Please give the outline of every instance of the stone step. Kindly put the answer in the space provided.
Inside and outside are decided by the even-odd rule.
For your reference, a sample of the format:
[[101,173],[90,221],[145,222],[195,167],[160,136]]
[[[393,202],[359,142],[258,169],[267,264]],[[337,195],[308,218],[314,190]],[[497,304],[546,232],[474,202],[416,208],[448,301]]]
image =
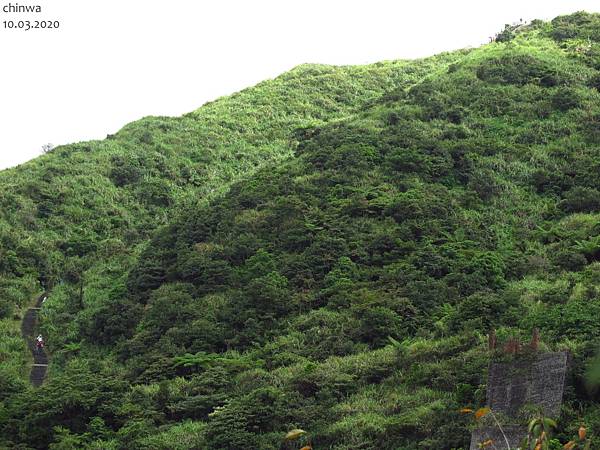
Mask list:
[[30,375],[30,382],[31,382],[33,386],[38,387],[43,383],[46,373],[47,369],[47,365],[36,365],[32,367]]

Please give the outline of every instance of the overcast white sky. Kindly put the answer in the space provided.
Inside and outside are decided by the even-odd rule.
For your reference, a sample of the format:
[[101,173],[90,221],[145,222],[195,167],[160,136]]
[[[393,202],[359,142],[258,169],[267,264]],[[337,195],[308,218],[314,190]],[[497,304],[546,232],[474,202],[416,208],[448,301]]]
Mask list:
[[[599,0],[494,1],[366,0],[211,0],[11,0],[21,5],[41,5],[43,12],[36,15],[0,14],[0,168],[11,166],[35,157],[44,143],[62,144],[105,137],[129,122],[148,115],[179,115],[197,108],[206,102],[275,76],[301,63],[360,64],[385,60],[420,57],[483,43],[506,23],[537,18],[545,19],[579,10],[600,11]],[[4,29],[2,21],[26,19],[59,19],[60,29],[21,31]],[[0,0],[0,7],[8,4],[10,0]]]

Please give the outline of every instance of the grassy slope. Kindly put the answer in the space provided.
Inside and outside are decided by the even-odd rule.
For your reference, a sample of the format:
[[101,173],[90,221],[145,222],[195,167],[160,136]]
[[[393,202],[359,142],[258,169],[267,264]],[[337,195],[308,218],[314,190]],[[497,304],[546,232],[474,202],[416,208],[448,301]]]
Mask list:
[[264,163],[289,156],[293,130],[341,118],[393,87],[414,83],[432,69],[451,61],[450,55],[419,62],[393,62],[361,67],[300,66],[276,79],[208,104],[196,111],[180,118],[147,118],[129,125],[106,140],[59,147],[49,154],[15,168],[0,172],[1,202],[0,218],[2,297],[7,306],[1,313],[8,316],[10,304],[21,305],[30,296],[20,295],[28,285],[35,285],[40,277],[53,284],[65,278],[66,256],[89,255],[94,259],[96,249],[108,243],[118,247],[120,241],[128,251],[151,234],[152,230],[166,221],[173,206],[191,198],[195,203],[225,190],[231,181],[251,172]]
[[[29,274],[44,277],[50,282],[62,275],[62,267],[54,268],[52,258],[63,259],[65,254],[85,253],[89,248],[80,248],[69,239],[91,241],[92,246],[105,239],[116,238],[130,246],[146,238],[154,228],[164,223],[172,206],[188,197],[198,201],[225,190],[229,182],[250,173],[262,164],[289,156],[293,131],[298,128],[316,125],[339,119],[362,107],[369,101],[394,87],[412,84],[435,68],[452,61],[457,56],[444,55],[417,62],[390,62],[361,67],[300,66],[275,79],[207,104],[195,112],[178,118],[150,117],[131,124],[105,140],[63,146],[46,155],[15,168],[0,172],[2,259],[1,273],[7,278]],[[20,300],[9,293],[6,297],[18,304]]]

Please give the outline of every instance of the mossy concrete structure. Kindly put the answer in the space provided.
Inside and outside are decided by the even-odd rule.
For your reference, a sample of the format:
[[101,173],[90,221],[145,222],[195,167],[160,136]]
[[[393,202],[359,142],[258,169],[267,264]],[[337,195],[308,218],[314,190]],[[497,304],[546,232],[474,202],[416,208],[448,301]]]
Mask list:
[[[496,415],[513,420],[524,406],[531,406],[540,408],[547,417],[559,417],[569,365],[570,355],[566,352],[554,352],[531,355],[519,355],[515,360],[508,362],[494,362],[490,364],[487,387],[487,404]],[[480,442],[492,439],[496,449],[507,449],[506,442],[496,426],[489,422],[484,426],[473,431],[470,449],[477,449]],[[511,448],[515,449],[526,434],[526,428],[522,425],[515,424],[511,425],[506,424],[503,428]]]

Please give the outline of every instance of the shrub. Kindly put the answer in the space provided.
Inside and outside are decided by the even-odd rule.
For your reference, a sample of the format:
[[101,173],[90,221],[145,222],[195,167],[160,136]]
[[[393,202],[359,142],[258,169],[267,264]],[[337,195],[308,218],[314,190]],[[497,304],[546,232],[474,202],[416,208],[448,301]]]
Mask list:
[[508,42],[514,39],[515,35],[515,30],[518,26],[507,24],[506,23],[504,29],[500,32],[496,34],[495,39],[496,42]]
[[170,183],[161,178],[150,178],[143,181],[139,186],[137,190],[137,195],[143,202],[149,206],[166,207],[170,206],[174,201],[172,195]]
[[580,107],[581,103],[581,98],[579,92],[575,89],[567,87],[561,87],[556,91],[552,97],[552,105],[554,108],[564,112],[574,108]]
[[554,263],[558,266],[565,270],[574,271],[578,271],[582,269],[587,264],[587,260],[585,256],[579,252],[574,251],[570,249],[562,249],[555,253],[552,258]]
[[516,307],[518,300],[513,297],[508,296],[502,297],[492,291],[481,291],[471,295],[462,301],[455,312],[451,317],[450,324],[450,328],[457,331],[467,329],[475,329],[485,332],[490,329],[498,326],[503,322],[505,318],[510,317],[510,308]]
[[478,78],[491,83],[510,84],[521,86],[531,83],[546,87],[550,87],[565,83],[567,81],[558,74],[556,68],[552,67],[546,62],[528,54],[512,54],[494,58],[490,58],[483,62],[477,69],[476,73]]
[[573,14],[560,16],[551,21],[552,28],[549,34],[552,38],[560,42],[575,38],[588,39],[595,41],[600,41],[600,19],[597,14],[592,14],[582,11],[580,11]]
[[595,90],[600,91],[600,74],[597,74],[589,78],[587,85],[592,88],[597,89]]
[[111,159],[112,167],[109,173],[109,177],[116,186],[120,187],[137,182],[140,178],[142,174],[142,171],[138,161],[136,159],[120,156],[116,156]]
[[1,319],[10,318],[13,314],[14,310],[14,306],[12,302],[10,302],[6,299],[0,299],[0,321]]
[[600,192],[595,189],[579,186],[577,186],[567,191],[563,199],[559,203],[558,205],[561,210],[567,213],[588,212],[595,212],[600,211]]

